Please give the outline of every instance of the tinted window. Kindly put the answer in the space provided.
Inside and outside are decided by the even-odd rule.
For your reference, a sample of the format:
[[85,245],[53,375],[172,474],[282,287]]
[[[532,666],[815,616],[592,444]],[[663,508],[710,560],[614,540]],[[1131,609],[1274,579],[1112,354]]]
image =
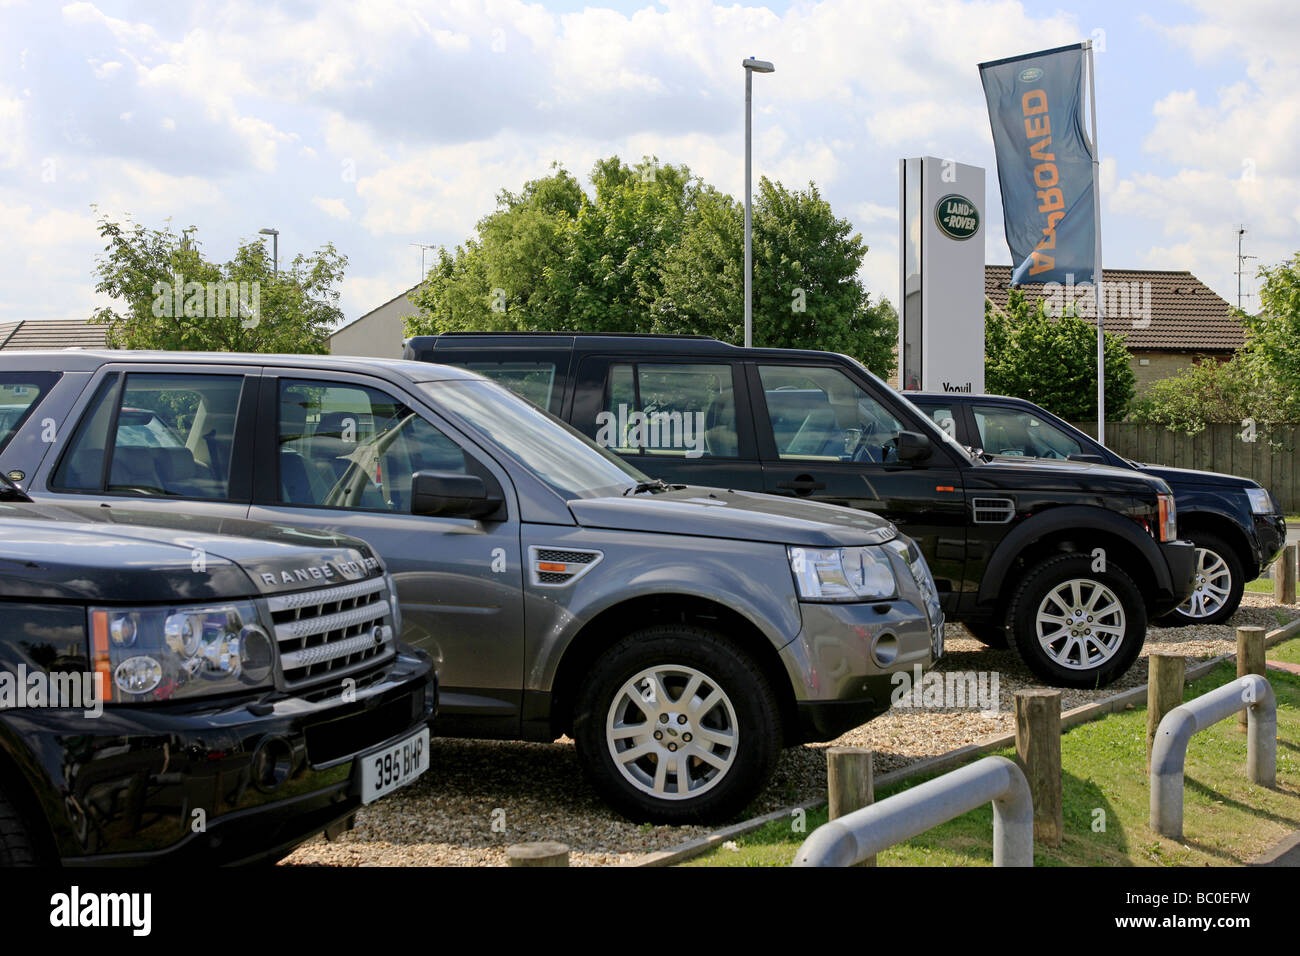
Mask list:
[[501,384],[532,403],[544,409],[550,409],[553,397],[556,372],[556,365],[552,362],[479,362],[463,362],[462,367],[483,375]]
[[945,406],[928,406],[919,406],[944,432],[955,439],[958,437],[956,420],[953,407],[949,405]]
[[903,427],[888,410],[839,370],[825,367],[761,366],[760,374],[778,456],[783,459],[870,462],[896,461],[893,441]]
[[1082,452],[1078,442],[1058,428],[1023,410],[999,406],[973,406],[977,428],[984,451],[990,454],[1059,459]]
[[621,453],[693,458],[708,457],[734,458],[740,453],[731,365],[723,364],[666,363],[662,364],[618,364],[611,366],[604,405],[596,423],[596,443]]
[[0,451],[4,448],[33,410],[51,389],[60,376],[55,373],[25,372],[13,373],[0,373]]
[[279,453],[280,499],[281,503],[407,512],[410,508],[410,489],[413,472],[425,470],[467,473],[465,454],[456,443],[393,396],[372,388],[325,381],[287,380],[280,382],[279,419]]
[[[242,375],[129,374],[119,394],[115,379],[105,382],[89,408],[51,484],[56,489],[136,493],[144,495],[221,500],[228,498],[235,425],[243,382]],[[111,463],[106,476],[103,469],[105,453],[111,448]]]

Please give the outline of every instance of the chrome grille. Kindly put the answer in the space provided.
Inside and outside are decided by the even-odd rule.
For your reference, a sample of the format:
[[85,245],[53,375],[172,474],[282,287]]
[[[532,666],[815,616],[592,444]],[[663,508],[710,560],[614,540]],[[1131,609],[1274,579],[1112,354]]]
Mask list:
[[384,665],[394,656],[393,601],[385,578],[381,577],[326,588],[268,597],[285,689],[294,690],[347,677],[360,678]]

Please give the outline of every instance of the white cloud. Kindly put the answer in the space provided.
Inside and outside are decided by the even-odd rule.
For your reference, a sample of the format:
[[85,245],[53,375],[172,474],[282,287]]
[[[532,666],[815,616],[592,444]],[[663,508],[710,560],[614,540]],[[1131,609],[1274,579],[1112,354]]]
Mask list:
[[345,222],[351,218],[351,212],[344,201],[338,198],[314,197],[310,200],[319,209],[332,218]]

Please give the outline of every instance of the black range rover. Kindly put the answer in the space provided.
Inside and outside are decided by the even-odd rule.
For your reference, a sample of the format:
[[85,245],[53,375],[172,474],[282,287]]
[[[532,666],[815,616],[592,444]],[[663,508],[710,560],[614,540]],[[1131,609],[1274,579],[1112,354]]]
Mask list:
[[945,613],[991,645],[1013,640],[1026,663],[1043,679],[1059,686],[1090,687],[1108,684],[1124,673],[1140,653],[1148,620],[1177,608],[1192,591],[1194,547],[1178,538],[1174,498],[1164,480],[1134,471],[1094,464],[976,456],[853,358],[826,352],[738,347],[704,337],[527,333],[449,333],[408,339],[404,357],[467,368],[504,383],[654,477],[670,482],[774,493],[863,509],[885,516],[921,546],[941,593]]
[[360,807],[411,781],[429,766],[429,720],[437,703],[436,679],[428,657],[397,642],[400,624],[391,580],[368,546],[355,539],[243,521],[113,508],[76,508],[31,504],[16,487],[0,478],[0,841],[0,865],[50,864],[103,865],[183,862],[205,864],[275,860],[315,833],[341,831]]

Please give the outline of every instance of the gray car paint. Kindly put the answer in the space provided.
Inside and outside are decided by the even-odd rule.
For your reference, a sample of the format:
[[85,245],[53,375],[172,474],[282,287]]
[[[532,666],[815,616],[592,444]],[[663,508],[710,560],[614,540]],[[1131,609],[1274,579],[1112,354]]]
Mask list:
[[[417,382],[481,380],[475,373],[426,363],[313,356],[78,351],[0,355],[0,371],[37,366],[68,371],[0,456],[0,469],[25,472],[24,488],[33,498],[266,520],[364,538],[381,555],[397,582],[403,608],[404,640],[431,653],[442,675],[442,718],[466,718],[466,732],[510,737],[519,731],[525,691],[549,691],[565,651],[582,628],[602,612],[639,595],[687,595],[722,605],[751,622],[778,653],[797,700],[841,700],[863,695],[864,680],[931,662],[934,630],[906,566],[891,554],[902,592],[896,600],[874,604],[800,604],[795,592],[785,546],[834,547],[879,543],[894,537],[893,525],[868,513],[762,495],[696,488],[626,498],[565,500],[501,449],[492,447],[431,404]],[[117,370],[191,372],[325,379],[368,385],[395,394],[485,465],[504,490],[508,517],[498,522],[358,510],[54,492],[47,481],[82,412],[105,375]],[[605,556],[591,572],[564,588],[533,585],[525,568],[529,547],[534,545],[598,550]],[[885,669],[869,653],[871,639],[886,627],[900,637],[900,657]]]

